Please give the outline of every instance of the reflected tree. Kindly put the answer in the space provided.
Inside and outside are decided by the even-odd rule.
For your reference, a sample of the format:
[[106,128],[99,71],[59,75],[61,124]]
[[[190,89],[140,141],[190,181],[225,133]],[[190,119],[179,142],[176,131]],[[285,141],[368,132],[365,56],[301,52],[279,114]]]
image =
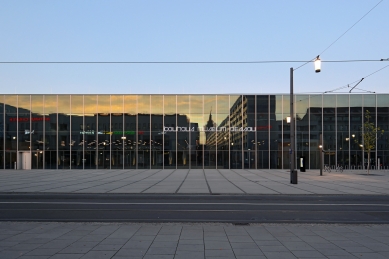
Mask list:
[[376,127],[374,123],[372,122],[371,121],[371,116],[369,110],[366,110],[365,119],[365,120],[362,127],[362,139],[363,143],[361,147],[362,147],[364,152],[367,152],[368,156],[368,162],[367,167],[368,173],[369,175],[370,167],[370,162],[371,150],[374,150],[376,145],[377,139],[381,137],[385,131],[380,129],[380,127]]

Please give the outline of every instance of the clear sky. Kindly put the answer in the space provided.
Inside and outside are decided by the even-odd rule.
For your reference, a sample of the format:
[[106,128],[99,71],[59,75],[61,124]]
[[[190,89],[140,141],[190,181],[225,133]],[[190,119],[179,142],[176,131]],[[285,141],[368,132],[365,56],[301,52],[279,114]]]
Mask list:
[[[383,1],[331,47],[323,51],[381,0],[328,0],[324,1],[290,0],[275,1],[255,0],[138,0],[65,0],[61,1],[45,0],[0,0],[0,61],[190,61],[227,61],[310,60],[323,52],[321,60],[352,60],[389,58],[389,0]],[[0,93],[6,94],[63,93],[136,94],[140,93],[191,94],[226,93],[289,93],[289,67],[297,67],[303,63],[251,64],[7,64],[1,63],[0,68]],[[322,73],[314,73],[313,64],[307,64],[294,72],[294,93],[324,92],[346,85],[368,75],[389,64],[389,62],[359,62],[355,63],[322,63]],[[363,80],[358,88],[379,93],[389,93],[389,67]]]

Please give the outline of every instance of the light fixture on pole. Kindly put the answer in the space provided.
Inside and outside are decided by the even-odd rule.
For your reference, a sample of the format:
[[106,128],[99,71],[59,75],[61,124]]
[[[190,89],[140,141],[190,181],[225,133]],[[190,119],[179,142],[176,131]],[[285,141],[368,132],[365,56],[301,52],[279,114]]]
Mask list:
[[[294,89],[293,82],[293,73],[295,69],[294,70],[292,66],[290,69],[290,147],[289,151],[290,157],[290,183],[295,184],[297,184],[297,171],[295,171],[295,131],[294,110],[294,98],[293,87]],[[315,72],[318,73],[321,71],[321,61],[318,55],[314,61],[315,65]]]
[[321,61],[319,57],[319,55],[318,55],[314,62],[315,70],[316,73],[319,73],[321,70]]

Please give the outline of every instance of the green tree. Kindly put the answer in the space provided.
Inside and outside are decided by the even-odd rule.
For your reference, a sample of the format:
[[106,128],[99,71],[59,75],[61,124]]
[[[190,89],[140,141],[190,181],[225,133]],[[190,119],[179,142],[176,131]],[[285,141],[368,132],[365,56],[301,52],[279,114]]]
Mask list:
[[368,173],[369,175],[370,167],[370,162],[371,150],[375,150],[377,140],[383,135],[384,131],[379,128],[381,127],[375,127],[375,125],[371,120],[371,116],[369,110],[366,110],[365,116],[365,120],[362,127],[362,145],[364,152],[367,152],[368,156],[368,163],[367,167]]

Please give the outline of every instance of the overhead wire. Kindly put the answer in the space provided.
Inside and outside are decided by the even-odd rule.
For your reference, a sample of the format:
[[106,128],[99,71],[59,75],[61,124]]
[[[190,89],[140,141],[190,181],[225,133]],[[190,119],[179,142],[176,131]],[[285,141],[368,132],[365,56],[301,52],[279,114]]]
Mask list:
[[[363,79],[359,79],[340,87],[336,88],[332,90],[326,91],[319,94],[312,95],[309,97],[299,100],[297,101],[302,101],[316,96],[320,96],[327,93],[331,93],[339,90],[346,89],[350,87],[350,85],[361,82],[362,80],[366,79],[366,78],[371,76],[388,67],[389,67],[389,65],[387,65],[383,67],[362,78]],[[363,91],[374,93],[376,92],[374,92],[358,88],[354,88]]]
[[[314,62],[315,59],[307,61],[285,60],[279,60],[257,61],[0,61],[0,64],[258,64],[265,63],[263,64],[270,63],[300,63],[304,62],[307,63]],[[326,63],[355,62],[372,62],[383,61],[383,59],[374,59],[364,60],[361,59],[357,60],[331,60],[321,61]],[[386,58],[385,61],[389,61]]]
[[[326,48],[316,57],[311,60],[306,62],[300,66],[292,70],[296,70],[304,66],[309,63],[314,61],[319,58],[319,56],[323,54],[326,51],[333,45],[349,31],[365,17],[374,9],[384,0],[382,0],[379,2],[372,8],[366,13],[356,22],[350,27],[342,34],[333,42]],[[322,62],[324,62],[323,60]]]
[[326,51],[333,45],[349,31],[365,17],[374,9],[382,2],[384,1],[382,0],[380,1],[372,8],[365,14],[356,22],[340,36],[332,43],[325,49],[318,55],[321,55]]

